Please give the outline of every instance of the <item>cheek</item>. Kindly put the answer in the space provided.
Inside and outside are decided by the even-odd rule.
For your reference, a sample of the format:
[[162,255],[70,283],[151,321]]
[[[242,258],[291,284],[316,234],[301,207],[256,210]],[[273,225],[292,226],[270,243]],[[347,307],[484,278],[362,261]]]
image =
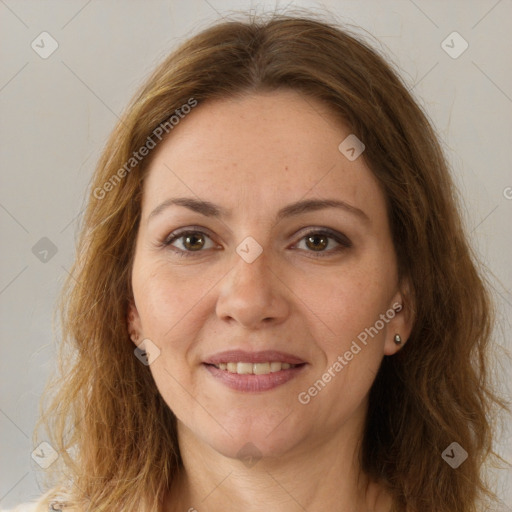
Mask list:
[[160,351],[159,355],[149,367],[160,393],[173,410],[180,411],[187,408],[187,402],[191,396],[182,389],[194,390],[187,357],[198,338],[197,333],[201,326],[201,299],[204,295],[206,285],[198,286],[202,276],[196,274],[185,277],[178,271],[171,272],[169,262],[160,261],[134,266],[133,279],[133,287],[135,302],[140,316],[141,326],[144,336],[156,344]]
[[158,345],[163,347],[169,339],[179,339],[179,333],[188,328],[193,328],[198,322],[184,321],[188,318],[196,318],[200,311],[201,300],[206,292],[213,285],[209,285],[208,280],[202,280],[200,275],[183,275],[178,272],[171,272],[169,262],[161,262],[146,266],[134,267],[134,273],[133,286],[135,302],[141,319],[141,325],[145,336],[155,341]]
[[334,427],[352,415],[361,405],[374,381],[384,354],[384,344],[387,323],[380,329],[372,330],[382,314],[389,310],[389,296],[380,279],[384,274],[369,272],[352,272],[341,273],[329,280],[322,293],[317,292],[315,305],[320,321],[310,314],[312,332],[320,353],[316,362],[316,368],[310,380],[302,390],[302,398],[310,400],[310,413],[321,417],[327,409],[329,414],[325,421],[325,425]]
[[387,286],[391,273],[382,268],[369,265],[362,265],[357,268],[341,268],[322,279],[318,279],[307,283],[303,280],[303,285],[296,288],[297,295],[302,298],[309,310],[318,340],[330,340],[325,348],[340,350],[359,334],[367,328],[374,325],[380,314],[384,314],[388,310],[391,286]]

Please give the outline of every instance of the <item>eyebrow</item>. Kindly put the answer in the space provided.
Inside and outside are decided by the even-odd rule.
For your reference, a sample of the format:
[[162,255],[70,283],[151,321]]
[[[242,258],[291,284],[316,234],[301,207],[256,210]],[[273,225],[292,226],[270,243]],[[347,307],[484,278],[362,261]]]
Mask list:
[[[360,209],[349,204],[344,201],[332,199],[312,199],[299,201],[290,204],[282,208],[277,214],[276,221],[279,221],[285,218],[294,216],[313,211],[329,208],[338,208],[354,215],[368,224],[370,220],[366,213]],[[169,198],[163,202],[154,209],[148,216],[148,222],[152,218],[158,215],[171,206],[175,205],[185,207],[193,211],[205,216],[218,218],[231,216],[231,211],[224,208],[209,201],[187,197]]]

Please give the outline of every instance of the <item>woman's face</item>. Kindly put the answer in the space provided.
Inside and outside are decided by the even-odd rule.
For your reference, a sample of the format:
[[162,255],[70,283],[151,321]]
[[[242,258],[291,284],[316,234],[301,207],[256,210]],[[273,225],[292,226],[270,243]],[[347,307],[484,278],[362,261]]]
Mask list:
[[239,457],[248,446],[260,455],[280,455],[307,446],[313,448],[333,436],[361,429],[369,391],[383,357],[399,350],[392,339],[397,332],[405,341],[410,331],[405,312],[392,311],[402,300],[397,281],[397,268],[383,194],[361,155],[353,161],[350,148],[343,153],[337,148],[351,133],[332,117],[324,105],[290,90],[200,104],[173,129],[172,135],[155,150],[145,182],[132,279],[134,298],[130,323],[156,357],[149,367],[161,395],[178,418],[178,429],[217,451],[231,457]]

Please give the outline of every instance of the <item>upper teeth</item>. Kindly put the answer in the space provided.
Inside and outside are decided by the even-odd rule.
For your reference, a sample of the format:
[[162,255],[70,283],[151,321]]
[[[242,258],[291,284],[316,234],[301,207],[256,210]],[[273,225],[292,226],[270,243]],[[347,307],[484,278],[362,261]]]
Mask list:
[[222,370],[226,370],[232,373],[245,374],[254,374],[259,375],[264,374],[268,374],[272,372],[277,372],[281,370],[285,370],[297,366],[289,363],[275,362],[249,363],[250,362],[229,362],[227,363],[219,363],[216,367]]

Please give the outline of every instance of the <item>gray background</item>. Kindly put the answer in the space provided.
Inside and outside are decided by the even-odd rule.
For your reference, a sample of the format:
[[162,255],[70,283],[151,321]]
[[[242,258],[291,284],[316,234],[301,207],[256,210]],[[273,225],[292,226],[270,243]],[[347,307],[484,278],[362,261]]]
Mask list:
[[[330,9],[347,22],[365,28],[382,43],[388,56],[399,66],[414,95],[428,113],[440,135],[464,201],[464,214],[475,249],[489,269],[499,309],[497,344],[510,349],[510,315],[512,304],[512,273],[510,264],[512,196],[511,151],[512,135],[512,75],[509,56],[512,45],[512,4],[511,0],[449,1],[403,0],[390,1],[282,2],[256,2],[219,0],[155,1],[42,1],[0,0],[1,69],[0,73],[1,153],[0,224],[1,228],[0,323],[3,356],[0,360],[2,391],[0,402],[0,507],[5,508],[38,497],[42,471],[31,458],[33,448],[31,438],[43,385],[55,366],[55,342],[59,335],[52,332],[52,315],[57,294],[72,262],[75,239],[86,187],[107,136],[129,99],[155,65],[177,44],[233,10],[283,10],[287,5]],[[440,44],[455,30],[470,44],[467,50],[455,60],[446,53]],[[45,60],[30,47],[43,30],[49,32],[60,47]],[[512,477],[508,469],[497,472],[500,496],[505,503],[512,503]],[[58,248],[42,262],[31,249],[45,236]],[[495,446],[504,457],[512,459],[510,424]],[[510,375],[510,367],[503,367],[500,376]]]

